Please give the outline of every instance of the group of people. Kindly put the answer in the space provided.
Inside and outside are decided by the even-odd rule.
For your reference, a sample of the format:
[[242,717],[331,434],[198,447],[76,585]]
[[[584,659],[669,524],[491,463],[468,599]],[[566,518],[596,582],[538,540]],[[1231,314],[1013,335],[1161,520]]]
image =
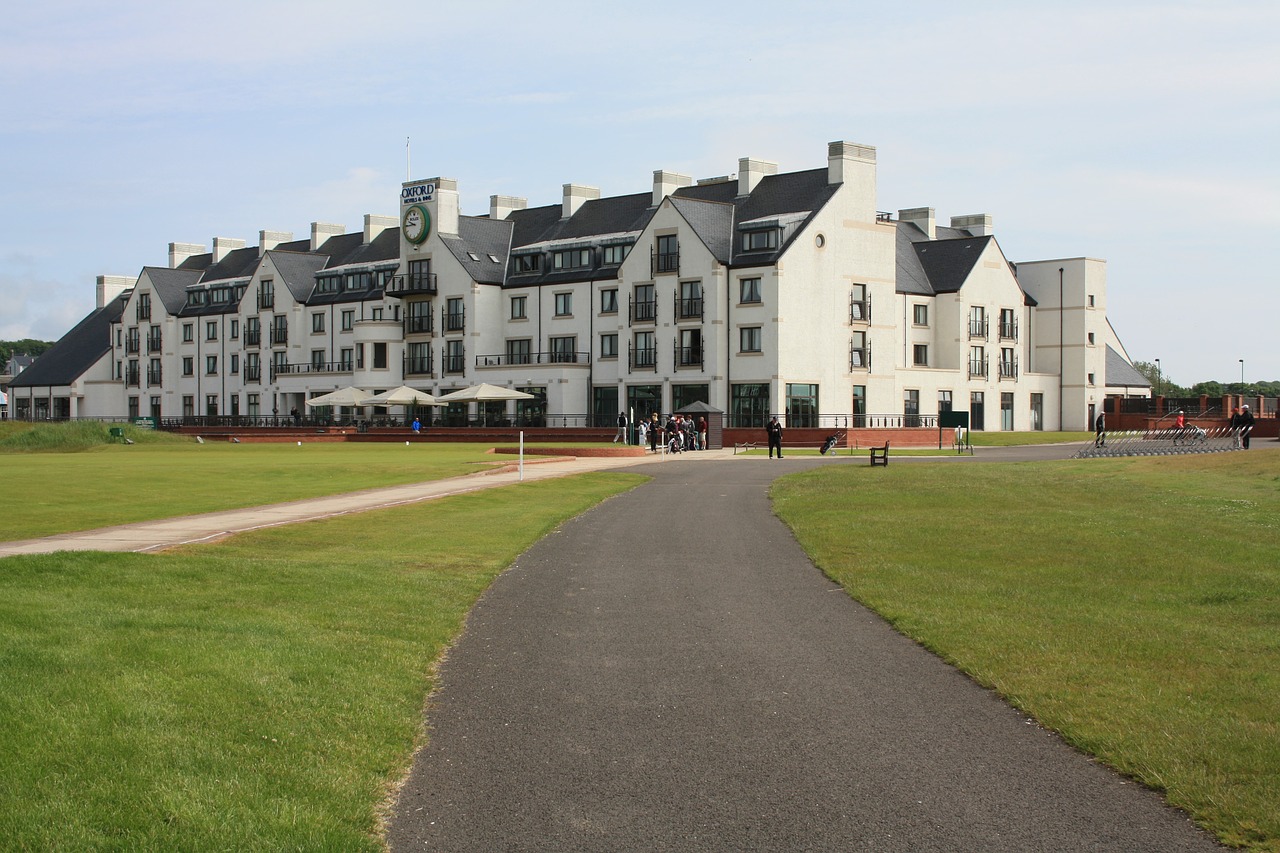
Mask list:
[[1230,422],[1230,428],[1236,435],[1241,447],[1245,449],[1249,448],[1249,438],[1254,425],[1254,417],[1248,405],[1246,404],[1238,408],[1233,407]]
[[[1237,446],[1247,450],[1250,445],[1250,437],[1254,424],[1254,417],[1248,404],[1237,407],[1233,407],[1229,423],[1230,430],[1236,438]],[[1105,412],[1100,412],[1095,419],[1095,447],[1106,447],[1106,437]],[[1186,433],[1188,429],[1186,416],[1184,410],[1177,410],[1173,428],[1180,433]],[[1199,429],[1193,426],[1189,429]]]
[[[704,450],[707,446],[707,422],[705,417],[699,416],[696,421],[689,415],[673,414],[663,421],[657,413],[652,413],[649,418],[640,420],[637,429],[637,444],[642,447],[647,444],[652,452],[657,452],[660,446],[673,453],[688,451]],[[613,441],[627,443],[627,421],[625,413],[620,413],[618,420],[619,432]]]

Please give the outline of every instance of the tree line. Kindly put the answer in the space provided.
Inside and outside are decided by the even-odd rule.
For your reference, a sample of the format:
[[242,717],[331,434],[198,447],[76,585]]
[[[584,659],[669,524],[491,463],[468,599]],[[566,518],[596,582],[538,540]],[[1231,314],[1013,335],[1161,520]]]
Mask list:
[[53,346],[54,342],[29,339],[24,339],[13,341],[0,341],[0,371],[6,366],[13,355],[26,355],[37,357]]
[[1239,381],[1229,382],[1221,382],[1214,380],[1198,382],[1189,387],[1182,386],[1171,380],[1167,374],[1159,371],[1153,362],[1135,361],[1132,366],[1152,385],[1153,395],[1169,397],[1195,397],[1203,395],[1213,398],[1228,395],[1276,397],[1280,396],[1280,381],[1262,381],[1243,383]]

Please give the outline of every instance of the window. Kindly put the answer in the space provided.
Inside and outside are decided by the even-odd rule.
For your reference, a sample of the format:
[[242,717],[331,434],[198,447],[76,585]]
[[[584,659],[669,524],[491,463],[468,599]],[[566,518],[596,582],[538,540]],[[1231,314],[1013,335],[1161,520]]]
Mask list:
[[372,282],[372,272],[365,271],[350,273],[346,276],[345,285],[346,291],[368,290]]
[[745,278],[740,281],[740,304],[760,303],[762,301],[761,294],[761,278]]
[[1088,295],[1087,300],[1087,305],[1091,308],[1095,307],[1095,299],[1094,295]]
[[913,307],[913,324],[919,326],[928,326],[928,304],[915,304]]
[[229,373],[234,374],[239,374],[239,355],[234,353],[230,355],[229,368]]
[[618,310],[618,290],[615,288],[601,290],[601,299],[600,312],[603,314],[615,314]]
[[746,232],[742,236],[742,248],[743,252],[762,251],[776,249],[778,245],[778,229],[773,229]]
[[591,249],[574,249],[565,251],[561,251],[553,253],[553,268],[557,270],[586,268],[591,266]]
[[256,393],[250,393],[246,395],[247,397],[247,413],[250,418],[256,418],[260,417],[260,395]]
[[985,339],[987,338],[988,331],[985,308],[982,306],[971,306],[969,324],[969,337]]
[[512,261],[514,274],[527,274],[540,272],[542,256],[539,254],[523,254],[513,256]]
[[206,358],[206,375],[215,375],[217,372],[217,355],[208,355]]
[[678,238],[675,234],[656,237],[656,247],[653,272],[678,272],[679,266]]
[[604,246],[602,261],[603,265],[616,265],[621,263],[624,259],[631,244]]
[[1095,384],[1095,373],[1087,373],[1087,384],[1091,386]]
[[678,316],[683,319],[695,318],[701,319],[703,315],[703,308],[702,289],[700,281],[686,281],[680,283],[680,300],[678,306]]
[[555,316],[567,316],[572,314],[572,293],[556,293],[554,298],[555,300]]
[[322,313],[313,313],[311,316],[311,325],[313,333],[323,333],[325,330],[325,315]]
[[853,385],[852,406],[852,413],[854,417],[853,425],[857,427],[866,427],[866,421],[867,408],[866,399],[866,385]]
[[245,381],[252,382],[259,382],[261,377],[260,368],[260,357],[258,353],[254,352],[248,352],[245,355],[244,374]]
[[462,297],[451,297],[446,301],[445,331],[463,331],[465,327],[464,303]]
[[464,342],[460,340],[451,340],[446,342],[446,347],[444,372],[452,374],[462,374],[465,370],[465,357]]
[[260,310],[265,309],[269,310],[274,308],[274,295],[273,280],[269,279],[264,279],[259,283],[258,306]]
[[[432,373],[432,349],[429,343],[419,342],[415,343],[408,343],[406,347],[405,364],[404,371],[406,375],[428,375]],[[356,352],[362,353],[362,345]]]
[[189,356],[185,356],[182,360],[182,370],[183,376],[194,376],[193,357]]
[[987,364],[985,354],[985,348],[981,346],[972,346],[970,350],[969,367],[968,372],[970,377],[985,377],[987,374]]
[[600,337],[600,359],[616,359],[618,355],[618,336],[615,332],[610,334],[602,334]]
[[413,301],[406,304],[406,312],[405,329],[406,333],[432,333],[433,329],[432,322],[432,303],[428,301]]
[[815,384],[790,384],[786,384],[786,414],[788,427],[818,427],[819,401],[819,386]]
[[653,321],[656,317],[656,302],[654,288],[652,284],[635,285],[632,312],[632,320],[636,322],[643,321]]
[[139,321],[151,319],[151,297],[150,293],[139,293],[136,309],[137,317],[135,318]]
[[1011,431],[1014,429],[1014,394],[1011,392],[1003,392],[1001,395],[1001,410],[1002,430]]
[[206,414],[210,417],[216,417],[218,413],[218,399],[217,395],[211,394],[206,396]]
[[206,324],[206,341],[213,341],[217,339],[217,321],[208,321]]
[[702,332],[700,328],[680,330],[679,348],[677,355],[677,367],[702,367],[703,361]]
[[353,358],[353,349],[349,347],[340,349],[340,361],[339,370],[348,371],[352,370]]
[[1017,329],[1017,322],[1014,309],[1001,309],[1000,313],[999,328],[999,333],[1001,338],[1011,340],[1016,340],[1018,336]]
[[245,319],[245,342],[246,346],[259,346],[261,338],[260,319],[255,316],[250,316]]
[[656,351],[654,343],[655,337],[653,332],[635,332],[632,368],[656,369]]
[[387,367],[387,344],[384,342],[375,342],[373,345],[373,369],[385,370]]
[[1093,332],[1089,332],[1087,335],[1087,342],[1090,346],[1095,344],[1095,336]]
[[550,337],[549,341],[551,354],[551,362],[556,363],[571,363],[577,361],[576,340],[575,336]]
[[917,344],[913,346],[913,364],[916,366],[928,366],[928,345]]
[[384,310],[382,307],[376,307],[370,309],[371,320],[375,321],[379,321],[383,320]]
[[506,341],[507,360],[508,364],[531,364],[531,339],[516,339]]
[[949,390],[938,390],[938,413],[951,412],[953,409],[953,405],[952,392]]
[[342,331],[350,331],[353,329],[354,319],[354,310],[343,310],[341,313],[341,327]]
[[904,392],[904,426],[909,427],[920,427],[919,408],[919,389],[906,389]]
[[194,323],[184,323],[182,329],[182,338],[183,342],[194,342]]
[[762,351],[762,331],[761,327],[742,327],[740,330],[740,352],[745,353],[754,353]]
[[1001,348],[1000,353],[1000,378],[1017,378],[1017,368],[1015,356],[1015,352],[1013,348]]
[[512,296],[510,303],[510,318],[514,320],[520,320],[527,319],[527,296]]
[[850,348],[850,370],[861,370],[870,368],[869,351],[867,345],[867,333],[863,331],[856,331],[851,335]]
[[326,350],[322,349],[313,349],[310,354],[311,367],[313,371],[319,372],[325,370],[326,366]]
[[769,414],[770,384],[731,384],[731,402],[730,425],[734,427],[763,427]]
[[239,318],[231,318],[230,320],[229,337],[234,340],[239,338]]

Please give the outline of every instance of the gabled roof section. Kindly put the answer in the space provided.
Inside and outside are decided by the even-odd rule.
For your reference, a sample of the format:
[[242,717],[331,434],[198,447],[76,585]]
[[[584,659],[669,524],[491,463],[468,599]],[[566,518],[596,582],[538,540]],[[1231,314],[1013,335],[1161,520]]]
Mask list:
[[1107,387],[1140,387],[1151,388],[1150,382],[1138,371],[1118,352],[1108,344],[1106,353],[1105,372],[1105,383]]
[[[371,265],[395,262],[399,262],[399,227],[386,227],[369,243],[356,245],[340,262],[336,257],[332,257],[326,268],[331,268],[343,265]],[[345,237],[354,236],[362,240],[363,234],[343,235]],[[327,248],[330,242],[342,238],[334,237],[321,248]]]
[[912,245],[935,293],[954,293],[961,289],[984,251],[993,238],[988,236],[919,242]]
[[252,275],[259,261],[258,247],[246,247],[230,251],[220,262],[207,268],[200,282],[210,282],[242,278],[246,278]]
[[103,308],[94,310],[33,363],[14,378],[10,387],[57,386],[70,386],[111,350],[111,327],[122,315],[131,291],[125,291]]
[[329,256],[322,254],[299,253],[275,250],[269,250],[266,254],[271,260],[279,276],[296,302],[305,302],[312,292],[316,273],[327,265]]
[[896,240],[896,292],[906,294],[928,296],[935,295],[933,287],[915,250],[912,231],[919,235],[920,239],[925,239],[924,233],[910,223],[899,222],[895,224]]
[[144,267],[142,272],[148,279],[168,314],[172,316],[178,315],[185,306],[187,288],[200,282],[204,272],[200,269],[189,269],[182,266],[176,269],[165,267]]
[[363,232],[336,235],[329,238],[321,245],[316,253],[328,256],[326,268],[343,266],[351,263],[350,257],[361,249],[363,241]]
[[499,285],[503,283],[513,223],[506,220],[493,220],[486,217],[472,217],[460,216],[457,236],[441,235],[441,240],[476,283]]
[[672,196],[670,200],[672,205],[682,216],[717,260],[726,265],[730,263],[733,244],[734,205],[727,203]]

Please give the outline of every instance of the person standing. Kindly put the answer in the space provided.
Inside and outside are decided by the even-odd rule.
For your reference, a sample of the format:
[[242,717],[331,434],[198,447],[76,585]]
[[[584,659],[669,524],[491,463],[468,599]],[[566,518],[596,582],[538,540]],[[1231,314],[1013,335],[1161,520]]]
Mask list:
[[1243,449],[1248,449],[1250,445],[1250,434],[1254,425],[1254,417],[1248,405],[1246,404],[1241,407],[1241,411],[1239,416],[1241,441]]
[[1229,424],[1229,428],[1234,440],[1234,446],[1237,450],[1241,448],[1241,437],[1240,433],[1241,423],[1239,406],[1232,408]]
[[648,433],[649,437],[651,451],[656,453],[658,449],[658,444],[660,437],[660,424],[658,415],[655,411],[651,416]]
[[1095,423],[1095,447],[1105,447],[1105,411],[1098,413]]
[[697,430],[699,437],[699,450],[705,450],[707,446],[707,439],[708,427],[706,419],[703,415],[698,418]]
[[782,449],[782,435],[783,431],[777,416],[773,416],[766,428],[768,438],[769,456],[772,460],[776,448],[778,460],[783,458]]
[[627,418],[625,412],[620,412],[617,421],[618,431],[614,439],[614,444],[620,441],[625,445],[628,443],[627,438]]

